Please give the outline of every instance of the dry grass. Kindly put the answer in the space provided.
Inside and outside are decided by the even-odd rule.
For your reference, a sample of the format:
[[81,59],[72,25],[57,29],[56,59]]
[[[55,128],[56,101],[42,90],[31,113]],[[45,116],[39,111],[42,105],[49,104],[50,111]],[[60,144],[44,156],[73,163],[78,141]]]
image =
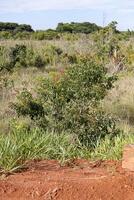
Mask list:
[[49,45],[57,46],[58,47],[62,49],[66,53],[78,52],[81,53],[86,53],[91,51],[93,46],[94,46],[94,42],[90,39],[85,37],[80,36],[78,40],[67,40],[63,39],[57,40],[45,40],[41,41],[31,40],[1,40],[0,42],[0,46],[13,47],[17,44],[23,44],[29,47],[33,47],[35,50],[40,51]]
[[[16,70],[11,74],[5,75],[5,79],[3,76],[4,81],[1,81],[0,93],[0,128],[1,132],[6,132],[6,134],[9,130],[9,121],[10,121],[15,117],[15,113],[13,111],[10,107],[10,103],[15,101],[17,96],[22,90],[23,88],[27,88],[30,92],[34,87],[35,89],[35,85],[37,77],[42,77],[46,76],[46,72],[42,70],[42,71],[39,70],[35,68],[24,68]],[[6,88],[4,85],[6,84],[4,82],[6,80],[7,84]]]
[[118,80],[115,85],[115,88],[114,88],[110,91],[108,95],[105,99],[104,104],[104,108],[110,113],[111,113],[120,120],[120,125],[126,133],[127,132],[129,131],[127,130],[134,131],[134,79],[133,74],[130,75],[126,75]]

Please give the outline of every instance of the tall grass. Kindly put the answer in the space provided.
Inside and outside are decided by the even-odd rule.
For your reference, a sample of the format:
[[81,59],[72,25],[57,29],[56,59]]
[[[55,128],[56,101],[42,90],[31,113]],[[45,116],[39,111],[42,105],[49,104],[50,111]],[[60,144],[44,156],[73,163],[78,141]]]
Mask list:
[[117,82],[116,82],[115,86],[109,93],[106,97],[104,101],[104,108],[107,112],[112,113],[118,120],[119,118],[119,127],[126,132],[126,129],[129,129],[133,134],[134,130],[134,80],[133,73],[127,74],[128,73],[124,73],[122,77],[121,76]]
[[79,158],[92,159],[90,160],[100,159],[104,160],[108,159],[112,159],[116,160],[121,159],[123,146],[128,143],[134,143],[134,135],[128,135],[130,134],[125,135],[121,134],[117,136],[111,141],[110,137],[106,137],[105,139],[98,142],[94,149],[90,149],[84,146],[77,140],[73,136],[66,133],[56,134],[52,133],[44,132],[38,129],[29,132],[25,131],[15,131],[7,135],[0,134],[0,168],[3,173],[15,171],[25,166],[25,162],[28,160],[39,159],[54,159],[59,160],[62,164],[71,159]]
[[99,142],[98,143],[95,148],[91,153],[91,158],[94,159],[111,160],[120,160],[122,158],[122,154],[124,146],[128,144],[134,143],[134,135],[132,134],[121,134],[117,136],[113,139],[113,141],[108,137],[106,137],[103,141]]
[[61,161],[62,162],[73,157],[77,157],[78,152],[77,151],[78,146],[74,143],[72,142],[72,138],[68,135],[64,133],[59,134],[61,135],[56,134],[39,131],[40,130],[36,129],[30,132],[24,131],[14,131],[13,133],[6,135],[1,134],[0,137],[0,166],[1,170],[8,171],[13,171],[23,166],[26,160],[39,159],[56,159]]

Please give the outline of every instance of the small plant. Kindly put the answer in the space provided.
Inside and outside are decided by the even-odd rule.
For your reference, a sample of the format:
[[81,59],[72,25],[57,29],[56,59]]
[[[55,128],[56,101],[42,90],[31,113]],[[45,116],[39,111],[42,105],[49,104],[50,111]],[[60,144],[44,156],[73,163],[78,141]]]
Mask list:
[[27,50],[25,45],[16,45],[16,46],[11,48],[10,51],[9,55],[10,59],[10,64],[11,68],[15,67],[16,66],[19,64],[20,66],[24,66],[25,68],[26,62],[26,52],[27,54],[26,50]]
[[34,60],[34,61],[33,65],[38,68],[40,68],[44,66],[45,64],[45,63],[40,55],[35,55]]
[[37,118],[43,116],[44,116],[44,112],[43,108],[39,103],[35,101],[30,93],[24,88],[19,97],[18,98],[20,101],[18,105],[17,102],[14,106],[14,108],[19,116],[21,113],[23,116],[27,116],[29,115],[31,119]]
[[51,65],[56,66],[56,65],[60,60],[60,56],[62,55],[63,51],[62,49],[52,45],[48,45],[45,49],[44,47],[44,59],[46,64],[50,64]]

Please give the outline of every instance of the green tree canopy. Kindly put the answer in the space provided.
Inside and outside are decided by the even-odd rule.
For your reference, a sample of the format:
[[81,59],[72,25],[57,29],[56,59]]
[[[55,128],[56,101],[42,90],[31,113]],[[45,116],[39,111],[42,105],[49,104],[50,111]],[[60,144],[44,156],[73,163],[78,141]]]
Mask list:
[[102,28],[93,23],[87,22],[80,23],[72,22],[70,23],[59,23],[56,29],[58,32],[63,32],[78,33],[83,33],[87,34],[101,29]]
[[31,26],[26,24],[20,24],[20,25],[17,23],[12,23],[8,22],[4,23],[5,22],[0,22],[0,31],[8,31],[15,32],[13,31],[17,32],[21,32],[24,31],[29,32],[33,32],[33,30]]

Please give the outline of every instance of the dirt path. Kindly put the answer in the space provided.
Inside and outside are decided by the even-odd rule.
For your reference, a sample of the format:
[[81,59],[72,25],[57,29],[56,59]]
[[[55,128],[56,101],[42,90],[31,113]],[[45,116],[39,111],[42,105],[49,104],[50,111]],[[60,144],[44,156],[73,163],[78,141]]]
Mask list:
[[132,173],[124,172],[121,168],[121,164],[118,162],[111,162],[113,161],[106,162],[102,162],[90,163],[84,160],[78,160],[71,163],[70,166],[62,167],[55,161],[48,161],[32,162],[28,164],[28,169],[27,171],[11,175],[5,178],[1,178],[0,183],[0,200],[134,200],[134,174]]

